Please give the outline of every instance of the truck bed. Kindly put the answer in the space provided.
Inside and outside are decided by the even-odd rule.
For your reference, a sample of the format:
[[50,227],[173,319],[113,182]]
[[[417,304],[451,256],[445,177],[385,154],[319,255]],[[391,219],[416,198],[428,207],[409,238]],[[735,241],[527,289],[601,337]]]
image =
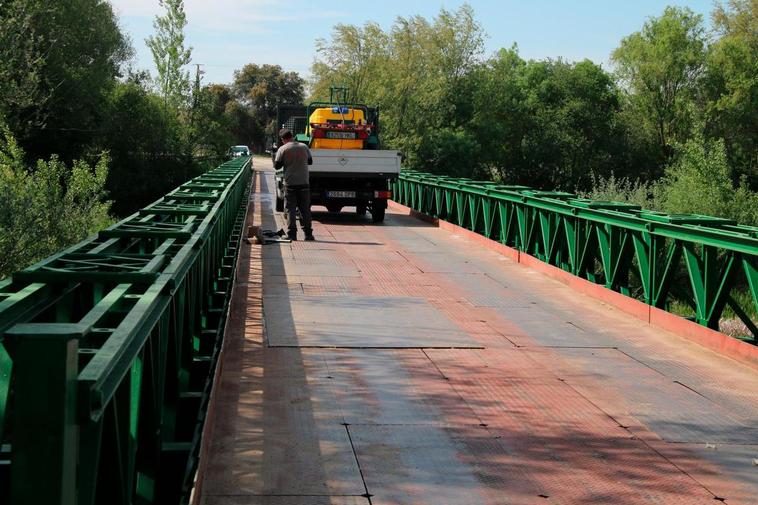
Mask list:
[[358,176],[365,175],[378,175],[390,178],[396,177],[400,171],[401,156],[399,152],[394,150],[353,150],[331,149],[314,149],[310,151],[313,159],[313,165],[309,167],[311,176],[348,175]]

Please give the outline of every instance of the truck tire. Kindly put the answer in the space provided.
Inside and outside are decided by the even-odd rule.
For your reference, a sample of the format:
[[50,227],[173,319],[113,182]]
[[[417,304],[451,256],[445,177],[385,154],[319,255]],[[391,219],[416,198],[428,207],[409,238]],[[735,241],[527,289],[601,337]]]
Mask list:
[[385,208],[380,208],[382,209],[372,209],[371,213],[372,217],[372,222],[375,223],[381,223],[384,221],[385,215]]
[[280,199],[278,196],[276,197],[275,208],[276,212],[283,212],[284,210],[284,201],[281,197]]

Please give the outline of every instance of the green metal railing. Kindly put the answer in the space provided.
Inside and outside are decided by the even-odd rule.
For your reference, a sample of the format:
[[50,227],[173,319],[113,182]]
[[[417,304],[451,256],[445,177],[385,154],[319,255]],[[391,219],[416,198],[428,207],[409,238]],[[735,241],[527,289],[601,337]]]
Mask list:
[[[448,221],[514,248],[573,274],[665,310],[671,309],[674,301],[690,306],[692,320],[716,330],[726,308],[744,323],[750,333],[745,339],[756,344],[758,329],[748,313],[758,311],[758,228],[739,225],[731,220],[700,215],[675,215],[643,210],[639,206],[618,202],[586,200],[570,193],[533,190],[524,186],[508,186],[495,183],[453,178],[412,171],[403,171],[393,188],[395,199],[400,203],[422,213]],[[752,307],[746,308],[745,299],[752,299]]]
[[175,504],[187,501],[191,489],[201,430],[220,344],[251,179],[251,158],[238,158],[186,183],[144,209],[88,239],[0,282],[0,502],[16,505],[57,504]]

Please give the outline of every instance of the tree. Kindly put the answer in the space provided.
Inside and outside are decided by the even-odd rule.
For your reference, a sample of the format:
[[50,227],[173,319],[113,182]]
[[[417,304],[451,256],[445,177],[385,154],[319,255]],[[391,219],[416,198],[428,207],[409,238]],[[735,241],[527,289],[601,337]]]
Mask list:
[[192,132],[191,136],[195,154],[203,156],[212,156],[218,153],[224,153],[232,145],[238,143],[232,132],[234,125],[230,117],[225,114],[227,104],[232,100],[230,89],[227,85],[211,84],[201,88],[196,94],[193,105],[193,113]]
[[627,93],[627,107],[631,109],[634,122],[644,128],[657,145],[662,166],[671,154],[672,142],[684,142],[689,137],[691,125],[690,105],[696,98],[698,80],[702,73],[705,61],[705,33],[701,16],[694,14],[689,8],[667,7],[660,17],[648,19],[640,32],[636,32],[624,38],[618,48],[612,53],[617,75]]
[[0,113],[4,116],[19,142],[31,158],[48,158],[53,152],[69,161],[85,153],[102,120],[102,107],[110,88],[120,74],[120,66],[131,54],[129,43],[120,30],[110,3],[99,0],[62,0],[54,2],[39,0],[4,0],[0,5],[0,90]]
[[718,5],[713,14],[713,22],[716,32],[721,36],[710,47],[705,83],[708,99],[709,133],[715,137],[724,139],[727,154],[736,176],[747,175],[752,189],[758,189],[758,0],[730,0],[727,6]]
[[522,178],[524,154],[523,149],[523,141],[531,127],[531,121],[526,102],[527,91],[522,80],[526,63],[519,55],[515,45],[510,49],[501,49],[478,70],[475,78],[477,83],[473,98],[475,110],[472,128],[482,145],[481,160],[488,175],[502,181],[515,182]]
[[50,96],[49,90],[44,89],[45,78],[40,71],[40,66],[44,63],[43,42],[35,24],[36,14],[42,12],[41,4],[35,5],[36,9],[30,7],[28,2],[8,1],[0,9],[3,20],[0,24],[0,81],[3,91],[0,95],[0,119],[4,118],[16,133],[26,137],[30,129],[43,124],[42,107]]
[[386,64],[388,44],[388,37],[377,23],[369,22],[362,27],[352,25],[338,24],[333,28],[331,40],[321,39],[316,40],[316,50],[317,58],[312,67],[314,85],[310,96],[317,100],[329,99],[329,88],[333,85],[344,85],[349,88],[352,96],[357,102],[368,102],[376,99],[374,86],[378,74]]
[[108,98],[103,114],[110,119],[99,132],[98,143],[109,148],[111,159],[111,168],[107,186],[114,200],[113,211],[118,216],[127,215],[148,204],[191,177],[198,174],[202,168],[194,158],[188,139],[187,126],[177,114],[175,110],[167,109],[164,100],[149,89],[147,81],[140,75],[134,75],[122,83],[115,85]]
[[190,86],[189,72],[182,68],[191,62],[192,47],[184,49],[184,29],[187,23],[184,9],[183,0],[159,0],[166,11],[164,15],[156,17],[153,24],[156,34],[147,38],[146,43],[151,50],[158,73],[158,83],[159,89],[167,105],[176,110],[184,107],[188,102]]
[[[317,58],[312,67],[313,80],[311,91],[315,98],[327,98],[329,86],[336,84],[347,84],[356,100],[381,108],[382,145],[403,150],[407,166],[420,167],[424,165],[424,158],[430,156],[437,162],[436,167],[452,167],[464,160],[469,170],[458,167],[470,175],[476,164],[472,158],[476,151],[475,142],[465,126],[472,116],[470,73],[479,64],[483,49],[483,32],[469,4],[454,11],[443,10],[431,21],[419,16],[398,18],[387,33],[373,22],[362,26],[336,25],[330,40],[319,40],[317,44]],[[463,142],[454,146],[447,146],[444,142]]]
[[261,152],[265,149],[267,139],[273,135],[278,125],[275,125],[276,112],[278,104],[298,104],[303,102],[305,81],[295,72],[285,72],[280,65],[268,65],[248,64],[234,73],[234,81],[231,87],[232,93],[238,103],[228,107],[228,112],[235,122],[240,140],[251,144],[257,152]]
[[615,171],[622,175],[628,170],[622,155],[625,149],[624,132],[618,121],[620,106],[619,91],[610,75],[601,68],[588,60],[577,63],[569,63],[562,60],[523,61],[515,48],[500,52],[479,70],[473,103],[476,111],[472,126],[482,146],[481,162],[486,166],[485,171],[502,181],[546,188],[571,190],[589,185],[592,175],[606,176]]
[[[423,160],[421,153],[425,139],[431,138],[439,129],[450,128],[450,132],[464,128],[471,118],[471,92],[468,77],[481,61],[484,36],[481,25],[476,21],[473,10],[469,5],[465,4],[456,11],[441,9],[438,15],[430,22],[419,16],[408,18],[398,18],[390,32],[389,69],[381,86],[384,91],[380,105],[384,113],[384,141],[402,150],[411,166],[422,166]],[[476,160],[469,157],[469,163],[476,164]]]

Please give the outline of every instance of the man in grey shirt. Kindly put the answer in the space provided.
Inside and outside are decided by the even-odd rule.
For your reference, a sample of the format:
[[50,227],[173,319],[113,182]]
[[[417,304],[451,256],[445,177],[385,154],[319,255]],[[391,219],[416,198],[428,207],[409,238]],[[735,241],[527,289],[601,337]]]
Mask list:
[[283,144],[277,150],[274,162],[275,169],[284,169],[284,179],[286,194],[286,211],[288,215],[288,237],[292,240],[297,240],[297,210],[300,210],[302,228],[305,234],[305,240],[309,241],[313,240],[310,206],[309,170],[308,166],[312,164],[312,159],[309,148],[305,144],[294,141],[292,132],[287,129],[282,129],[279,134]]

